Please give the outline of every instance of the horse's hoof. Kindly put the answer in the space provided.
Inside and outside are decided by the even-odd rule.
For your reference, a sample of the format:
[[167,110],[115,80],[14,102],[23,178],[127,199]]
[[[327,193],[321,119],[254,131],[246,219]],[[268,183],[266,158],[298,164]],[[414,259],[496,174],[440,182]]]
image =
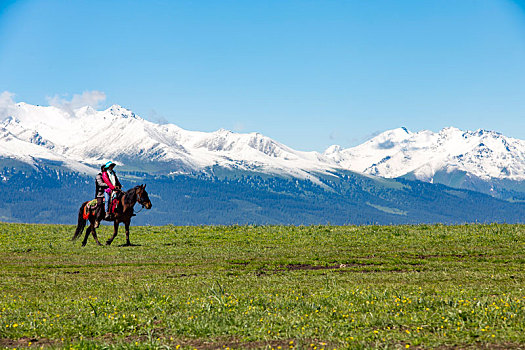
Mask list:
[[112,242],[111,241],[107,241],[106,244],[107,246],[111,245]]

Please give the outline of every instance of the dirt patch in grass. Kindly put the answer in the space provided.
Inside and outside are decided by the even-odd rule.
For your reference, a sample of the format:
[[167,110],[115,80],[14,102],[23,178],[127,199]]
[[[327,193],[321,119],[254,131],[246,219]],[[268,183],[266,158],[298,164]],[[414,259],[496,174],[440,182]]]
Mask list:
[[[292,264],[284,266],[280,266],[281,269],[277,271],[292,271],[305,270],[309,271],[322,270],[335,270],[340,273],[388,273],[393,272],[397,273],[408,272],[420,272],[421,269],[402,268],[392,269],[382,269],[378,268],[381,264],[353,263],[347,264],[339,264],[323,266],[321,265],[299,264]],[[349,269],[353,267],[368,267],[363,269],[358,270],[354,269]],[[416,263],[411,263],[410,266],[418,266],[423,265]]]
[[466,255],[468,254],[450,254],[452,255],[446,254],[434,254],[420,255],[416,255],[415,258],[424,260],[434,258],[454,258],[461,259],[470,258],[489,257],[489,255],[481,253],[477,253],[479,254]]
[[225,348],[236,349],[265,349],[272,348],[276,349],[280,347],[283,349],[288,349],[292,344],[293,347],[300,346],[300,348],[306,348],[313,344],[319,348],[338,347],[339,344],[312,339],[304,339],[298,340],[290,339],[272,340],[250,341],[244,341],[236,339],[222,340],[219,339],[207,341],[195,339],[196,340],[185,340],[173,341],[171,345],[175,346],[179,344],[182,346],[205,350],[219,349],[224,350]]
[[369,266],[378,266],[378,264],[358,263],[350,263],[346,264],[342,263],[340,264],[336,264],[323,266],[323,265],[300,264],[291,264],[279,267],[282,269],[291,271],[298,270],[331,270],[342,269],[350,267]]
[[181,273],[182,274],[167,275],[166,278],[175,278],[192,277],[197,276],[197,274],[193,273],[189,274]]
[[297,270],[322,270],[333,269],[337,269],[341,268],[342,265],[336,265],[322,266],[318,265],[302,264],[290,264],[285,266],[281,266],[281,268],[292,271]]
[[0,338],[0,347],[7,348],[35,347],[54,347],[60,342],[45,338],[39,338],[41,339],[24,337],[17,339],[10,339]]
[[[510,349],[514,350],[521,349],[525,349],[525,347],[523,344],[511,343],[478,343],[474,344],[468,344],[446,345],[442,345],[437,347],[433,347],[433,349],[442,350],[457,350],[461,349],[470,350],[478,349],[501,350]],[[422,349],[426,349],[426,347],[419,347]]]
[[[408,272],[421,272],[422,268],[413,269],[412,267],[424,265],[420,263],[408,263],[409,267],[405,266],[399,268],[389,269],[381,269],[382,264],[358,263],[350,263],[346,264],[319,265],[303,264],[297,264],[279,265],[277,269],[273,270],[266,268],[267,267],[260,268],[255,272],[257,276],[268,274],[282,273],[288,271],[308,271],[331,270],[341,273],[386,273],[393,272],[397,273]],[[362,269],[352,269],[357,267]]]
[[[210,339],[194,339],[171,337],[165,333],[161,329],[157,329],[157,334],[163,334],[158,338],[161,344],[168,345],[174,349],[178,345],[186,348],[190,348],[202,350],[207,350],[218,349],[223,350],[227,348],[234,349],[265,349],[272,348],[276,349],[280,346],[283,349],[289,349],[291,345],[295,348],[306,348],[313,344],[319,348],[330,346],[333,348],[339,347],[340,343],[323,341],[316,339],[290,339],[258,340],[248,341],[230,337]],[[131,335],[124,338],[123,342],[128,344],[141,343],[148,343],[148,337],[143,335]],[[91,340],[92,341],[104,344],[114,344],[118,343],[118,338],[113,334],[109,333],[100,338],[96,338]]]
[[255,272],[257,276],[268,274],[273,274],[285,271],[304,271],[327,270],[335,270],[342,269],[351,265],[342,264],[326,265],[297,264],[289,264],[287,265],[279,265],[276,269],[272,269],[265,267],[260,268]]
[[339,270],[336,272],[341,273],[405,273],[416,272],[418,273],[422,271],[421,269],[395,269],[391,270],[383,269],[364,269],[360,270]]
[[[168,341],[172,346],[180,345],[184,347],[189,347],[204,350],[219,349],[224,350],[225,348],[236,349],[262,349],[270,347],[276,348],[280,345],[283,349],[287,349],[293,343],[294,347],[298,344],[296,340],[291,339],[258,341],[244,341],[237,339],[216,339],[212,340],[194,339],[178,339],[168,340],[170,337],[161,336],[162,341]],[[28,348],[32,347],[39,348],[54,348],[64,346],[60,341],[44,338],[31,338],[25,337],[18,339],[6,339],[0,338],[0,347],[5,348]],[[115,334],[109,333],[98,338],[86,339],[86,341],[101,344],[117,344],[119,341]],[[133,344],[136,342],[143,343],[149,341],[147,336],[130,335],[124,338],[124,343]],[[322,342],[312,339],[303,340],[299,344],[331,345],[330,343]]]

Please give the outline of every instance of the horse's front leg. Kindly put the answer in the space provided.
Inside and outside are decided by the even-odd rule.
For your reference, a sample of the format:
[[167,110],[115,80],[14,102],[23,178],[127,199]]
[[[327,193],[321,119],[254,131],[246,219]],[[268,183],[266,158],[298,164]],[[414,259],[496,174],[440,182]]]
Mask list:
[[109,239],[107,240],[106,244],[109,245],[110,245],[117,235],[118,233],[119,222],[116,219],[114,222],[114,232],[113,236]]
[[130,220],[128,220],[124,222],[125,227],[126,239],[126,244],[127,246],[131,246],[131,243],[129,237],[129,232]]
[[96,243],[98,244],[96,245],[102,246],[102,245],[98,239],[97,235],[96,230],[94,227],[94,223],[91,227],[90,225],[91,231],[91,232],[94,238]]

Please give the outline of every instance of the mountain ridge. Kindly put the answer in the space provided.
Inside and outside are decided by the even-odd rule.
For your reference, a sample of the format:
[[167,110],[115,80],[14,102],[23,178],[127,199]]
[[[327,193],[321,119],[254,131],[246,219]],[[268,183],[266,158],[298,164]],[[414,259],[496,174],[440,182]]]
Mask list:
[[465,131],[452,127],[445,128],[437,132],[427,131],[411,132],[405,127],[388,130],[357,146],[346,149],[334,144],[322,153],[299,151],[259,133],[236,133],[223,129],[212,132],[189,131],[172,124],[158,124],[145,120],[130,110],[116,104],[100,112],[88,106],[70,111],[54,107],[36,106],[21,102],[0,122],[0,157],[19,160],[35,166],[48,160],[71,170],[91,174],[95,173],[100,165],[109,160],[115,161],[125,170],[138,170],[142,164],[147,164],[148,171],[159,174],[209,172],[220,167],[231,172],[250,172],[310,180],[321,184],[320,177],[347,171],[388,178],[404,177],[432,183],[438,182],[461,188],[468,188],[491,194],[495,191],[490,184],[496,180],[502,183],[509,181],[519,189],[525,181],[525,141],[504,136],[500,133],[485,130]]
[[[404,128],[400,128],[387,131],[356,147],[340,150],[336,152],[339,158],[338,163],[351,163],[355,159],[354,166],[342,164],[346,168],[365,173],[391,178],[403,176],[409,173],[414,172],[419,180],[428,181],[437,170],[443,170],[443,166],[455,166],[458,170],[462,170],[484,179],[495,178],[502,179],[525,180],[525,141],[504,136],[500,133],[481,129],[474,131],[465,131],[452,127],[447,127],[436,133],[428,130],[413,133]],[[435,171],[427,167],[434,167]]]

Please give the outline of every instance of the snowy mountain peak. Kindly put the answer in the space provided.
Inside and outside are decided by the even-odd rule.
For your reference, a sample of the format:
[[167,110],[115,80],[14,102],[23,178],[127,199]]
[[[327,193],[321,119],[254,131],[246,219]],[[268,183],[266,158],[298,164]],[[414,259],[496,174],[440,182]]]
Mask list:
[[132,111],[121,106],[116,104],[114,104],[105,111],[108,112],[113,115],[117,117],[128,118],[136,118],[136,115]]
[[409,130],[404,127],[399,127],[401,128],[398,128],[386,131],[376,136],[367,142],[369,142],[376,143],[381,144],[381,143],[386,141],[397,142],[401,142],[405,140],[411,136],[412,134]]
[[342,147],[338,145],[332,145],[325,150],[323,154],[325,155],[329,155],[337,153],[341,151],[342,149]]
[[228,135],[233,134],[233,132],[227,129],[221,128],[217,130],[213,133],[215,134],[220,135]]
[[83,106],[85,107],[78,108],[75,112],[76,115],[81,116],[87,116],[96,114],[97,111],[94,108],[90,106]]
[[458,128],[451,126],[447,127],[446,127],[440,130],[439,133],[452,133],[463,132]]
[[473,132],[468,132],[469,134],[473,136],[484,137],[496,137],[503,136],[501,133],[494,131],[487,130],[483,129],[479,129]]

